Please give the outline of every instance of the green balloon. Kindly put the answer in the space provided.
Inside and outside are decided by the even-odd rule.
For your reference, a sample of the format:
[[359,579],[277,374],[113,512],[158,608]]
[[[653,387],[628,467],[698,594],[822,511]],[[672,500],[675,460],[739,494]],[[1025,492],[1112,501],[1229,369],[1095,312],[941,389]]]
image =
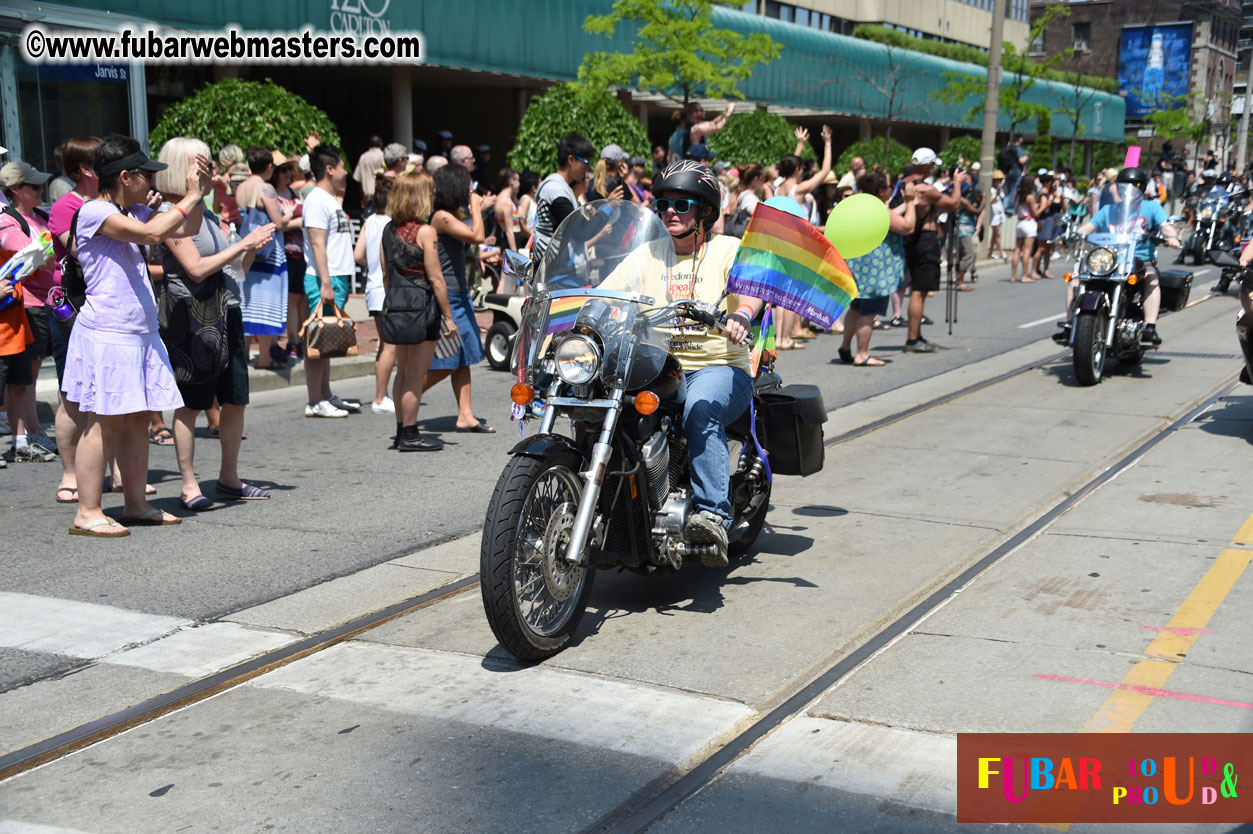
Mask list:
[[884,202],[873,195],[863,193],[851,195],[837,204],[830,214],[825,227],[825,235],[845,259],[859,257],[872,251],[882,243],[889,231],[889,212]]

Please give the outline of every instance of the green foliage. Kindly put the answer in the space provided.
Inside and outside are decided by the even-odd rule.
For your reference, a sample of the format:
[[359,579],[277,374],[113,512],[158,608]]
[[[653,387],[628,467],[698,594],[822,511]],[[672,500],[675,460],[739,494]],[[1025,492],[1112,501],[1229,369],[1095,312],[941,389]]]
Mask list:
[[1174,97],[1161,103],[1161,107],[1153,112],[1145,115],[1144,122],[1153,127],[1157,137],[1164,139],[1182,138],[1190,142],[1200,142],[1210,130],[1210,124],[1204,120],[1196,120],[1192,113],[1192,102],[1197,93],[1192,93]]
[[840,175],[848,171],[853,157],[860,156],[866,164],[867,170],[873,170],[875,165],[882,165],[890,177],[897,174],[912,160],[912,150],[896,140],[891,140],[886,165],[884,158],[884,138],[872,138],[871,140],[855,142],[841,153],[833,169]]
[[[777,162],[781,157],[794,151],[796,142],[794,127],[782,117],[762,109],[746,113],[736,114],[728,119],[724,129],[708,136],[708,144],[712,151],[718,154],[719,159],[735,166],[741,166],[754,162],[765,165]],[[801,156],[807,159],[816,159],[812,144],[807,142]]]
[[[618,86],[655,91],[686,104],[691,97],[744,98],[737,86],[750,76],[758,64],[767,64],[779,57],[781,46],[765,33],[746,35],[730,30],[712,28],[712,13],[715,0],[615,0],[612,12],[605,15],[589,15],[583,26],[589,34],[611,37],[619,23],[638,24],[630,53],[593,52],[586,54],[578,72],[579,81],[592,91]],[[726,0],[716,0],[717,5],[740,5]]]
[[962,135],[953,138],[939,154],[942,167],[953,167],[961,160],[965,160],[968,165],[979,160],[981,153],[981,140],[978,136]]
[[[859,24],[853,32],[854,37],[935,55],[953,60],[986,67],[988,63],[988,53],[967,45],[927,40],[876,24]],[[1112,93],[1119,93],[1116,79],[1101,76],[1079,75],[1079,83],[1084,86]],[[1043,78],[1070,83],[1076,74],[1049,68],[1044,71]]]
[[270,80],[259,82],[232,78],[208,85],[193,95],[169,107],[149,136],[154,154],[170,138],[183,136],[203,140],[215,155],[224,145],[233,143],[243,148],[258,146],[297,155],[305,153],[305,139],[311,131],[317,131],[324,142],[339,147],[340,138],[335,126],[326,113]]
[[606,144],[617,143],[628,155],[650,157],[649,140],[642,124],[632,116],[616,97],[606,92],[590,93],[576,84],[562,84],[552,88],[542,96],[531,101],[521,121],[513,148],[508,155],[509,165],[517,171],[534,170],[546,176],[556,170],[558,143],[565,134],[578,133],[590,141],[598,153]]

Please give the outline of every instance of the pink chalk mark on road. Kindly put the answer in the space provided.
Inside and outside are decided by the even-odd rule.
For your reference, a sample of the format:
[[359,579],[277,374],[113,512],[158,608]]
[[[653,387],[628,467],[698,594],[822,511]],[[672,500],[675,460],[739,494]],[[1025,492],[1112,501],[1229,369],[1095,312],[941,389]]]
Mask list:
[[1178,636],[1193,636],[1199,634],[1212,634],[1217,632],[1212,630],[1199,628],[1171,627],[1163,627],[1147,625],[1142,625],[1140,628],[1149,630],[1170,632]]
[[1189,701],[1236,707],[1246,709],[1253,709],[1253,703],[1248,703],[1177,692],[1161,689],[1128,684],[1105,682],[1043,674],[1036,674],[1037,679],[1084,684],[1120,690],[1136,692],[1154,697],[1166,697]]

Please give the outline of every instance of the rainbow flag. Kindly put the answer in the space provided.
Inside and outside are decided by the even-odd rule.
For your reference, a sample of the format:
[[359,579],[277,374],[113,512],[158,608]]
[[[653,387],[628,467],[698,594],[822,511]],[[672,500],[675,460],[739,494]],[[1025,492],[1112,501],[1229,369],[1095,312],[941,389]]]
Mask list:
[[550,336],[573,328],[581,308],[587,299],[583,296],[574,296],[555,299],[549,304],[546,335]]
[[758,298],[795,312],[825,328],[831,327],[857,293],[856,284],[844,259],[823,234],[804,219],[759,202],[752,216],[729,274],[728,289],[732,292]]
[[775,330],[772,317],[772,307],[767,303],[760,323],[752,328],[752,346],[750,353],[751,377],[756,378],[758,370],[764,361],[769,362],[774,360],[777,355],[775,336]]

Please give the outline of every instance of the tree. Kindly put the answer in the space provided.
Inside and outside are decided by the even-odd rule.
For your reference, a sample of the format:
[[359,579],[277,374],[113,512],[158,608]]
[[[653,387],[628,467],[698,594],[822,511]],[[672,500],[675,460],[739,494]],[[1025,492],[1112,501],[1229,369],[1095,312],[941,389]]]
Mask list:
[[[843,72],[834,72],[831,80],[820,82],[823,86],[833,83],[842,84],[856,99],[862,113],[880,113],[886,127],[880,150],[861,155],[869,167],[879,164],[891,170],[893,124],[906,114],[916,110],[929,108],[927,99],[910,100],[907,94],[915,86],[914,81],[928,73],[909,60],[910,50],[886,44],[887,71],[881,71],[846,58],[837,59],[843,66]],[[848,73],[856,79],[850,79]]]
[[979,136],[963,135],[952,138],[939,155],[943,167],[951,167],[957,165],[960,160],[965,160],[968,165],[979,160],[981,149],[981,140]]
[[1073,135],[1070,144],[1068,166],[1073,169],[1075,161],[1076,139],[1086,133],[1086,129],[1082,122],[1083,113],[1088,108],[1098,91],[1083,84],[1084,75],[1078,71],[1065,73],[1066,80],[1065,91],[1055,95],[1061,105],[1059,112],[1064,113],[1070,120],[1073,126]]
[[[1011,42],[1004,41],[1002,58],[1003,78],[1001,83],[998,108],[1010,116],[1009,134],[1013,135],[1029,124],[1038,125],[1040,118],[1047,118],[1052,110],[1046,105],[1025,101],[1026,94],[1036,82],[1055,69],[1056,64],[1065,59],[1073,52],[1069,49],[1059,51],[1040,64],[1032,60]],[[981,117],[983,110],[987,78],[960,72],[947,72],[942,74],[949,85],[936,96],[943,102],[971,105],[966,118],[973,121]],[[1050,5],[1030,28],[1029,42],[1042,38],[1050,22],[1058,17],[1070,16],[1070,9],[1063,5]]]
[[243,148],[259,146],[297,156],[305,152],[305,138],[315,130],[326,143],[339,146],[340,138],[335,126],[326,113],[310,104],[299,96],[267,79],[263,82],[225,79],[202,89],[192,96],[170,106],[150,134],[150,144],[155,150],[171,138],[183,136],[200,139],[215,153],[225,145],[233,143]]
[[657,92],[685,106],[694,97],[744,99],[737,86],[750,76],[758,64],[768,64],[779,57],[781,46],[765,33],[746,35],[730,30],[712,28],[713,5],[740,5],[726,0],[615,0],[612,11],[604,15],[589,15],[583,24],[586,32],[604,37],[612,36],[619,23],[638,24],[631,53],[593,52],[586,54],[578,72],[580,82],[591,90],[606,90],[612,87],[630,87]]
[[562,84],[552,88],[542,96],[531,101],[520,123],[513,148],[508,155],[510,167],[518,171],[533,170],[545,175],[556,170],[558,145],[561,137],[569,133],[578,133],[588,139],[597,150],[615,142],[629,155],[649,156],[650,147],[647,135],[641,123],[633,117],[616,97],[604,91],[589,91],[575,84]]
[[[794,127],[782,117],[764,110],[757,110],[742,114],[738,113],[727,120],[724,129],[708,137],[709,148],[723,160],[735,166],[742,166],[752,162],[767,164],[775,162],[785,155],[794,152],[796,141]],[[812,145],[807,144],[802,153],[802,158],[816,158]]]

